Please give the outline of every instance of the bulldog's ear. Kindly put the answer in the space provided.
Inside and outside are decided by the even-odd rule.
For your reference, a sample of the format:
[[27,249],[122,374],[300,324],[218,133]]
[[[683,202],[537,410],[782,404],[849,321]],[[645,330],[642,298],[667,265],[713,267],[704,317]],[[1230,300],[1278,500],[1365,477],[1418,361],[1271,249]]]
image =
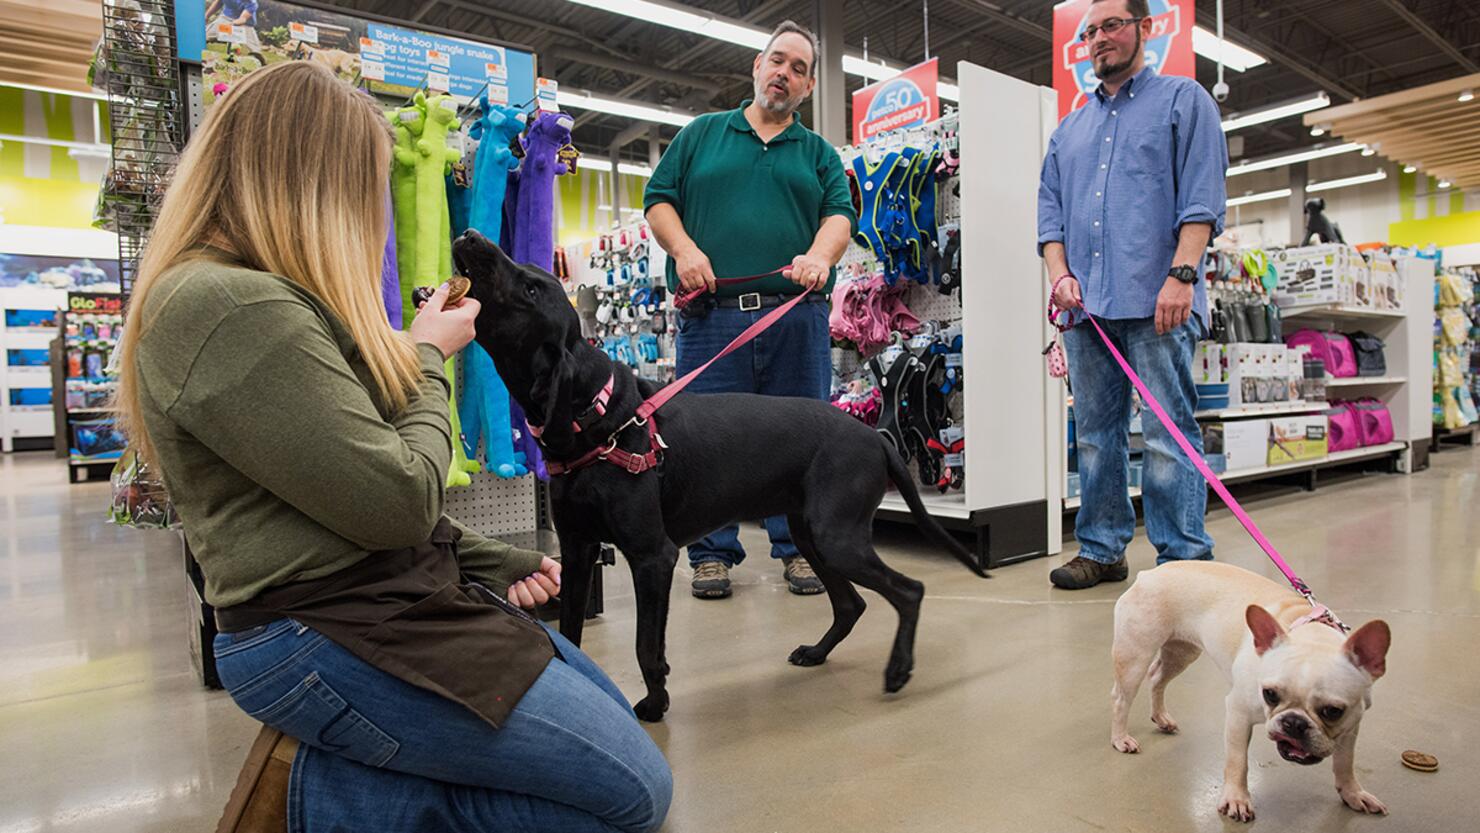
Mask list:
[[1257,655],[1262,655],[1286,637],[1286,632],[1276,619],[1262,606],[1250,604],[1246,610],[1246,622],[1253,635],[1254,645]]
[[1385,672],[1385,658],[1391,643],[1391,634],[1389,626],[1382,620],[1373,620],[1352,633],[1344,646],[1353,664],[1369,673],[1374,680],[1383,676]]

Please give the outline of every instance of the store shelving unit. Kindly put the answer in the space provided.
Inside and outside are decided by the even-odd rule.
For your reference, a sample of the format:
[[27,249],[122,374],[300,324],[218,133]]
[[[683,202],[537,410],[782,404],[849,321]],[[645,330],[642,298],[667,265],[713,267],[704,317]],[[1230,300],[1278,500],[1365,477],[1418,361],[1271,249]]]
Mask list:
[[57,337],[59,310],[65,305],[66,293],[55,289],[20,287],[0,289],[0,446],[5,453],[21,448],[51,448],[55,435],[51,374],[48,353],[52,341]]
[[1199,420],[1210,419],[1232,419],[1236,418],[1302,414],[1315,413],[1326,410],[1330,407],[1328,402],[1320,401],[1306,402],[1260,404],[1228,409],[1212,409],[1197,411],[1194,416]]

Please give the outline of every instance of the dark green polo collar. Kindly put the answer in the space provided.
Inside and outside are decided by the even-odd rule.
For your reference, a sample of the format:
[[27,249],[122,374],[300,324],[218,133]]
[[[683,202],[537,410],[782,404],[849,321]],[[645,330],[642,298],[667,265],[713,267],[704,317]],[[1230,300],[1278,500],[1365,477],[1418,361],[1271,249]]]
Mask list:
[[[728,120],[728,125],[735,130],[755,136],[759,141],[759,136],[749,122],[745,115],[745,109],[752,103],[753,99],[742,100],[741,105],[732,112]],[[794,112],[791,122],[785,129],[770,140],[770,144],[785,141],[798,141],[802,139],[806,130]]]

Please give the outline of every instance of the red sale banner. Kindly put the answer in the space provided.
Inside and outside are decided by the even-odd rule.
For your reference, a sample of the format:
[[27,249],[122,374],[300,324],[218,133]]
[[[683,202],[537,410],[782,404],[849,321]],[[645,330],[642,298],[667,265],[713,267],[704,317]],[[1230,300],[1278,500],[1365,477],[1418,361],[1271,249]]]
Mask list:
[[862,144],[880,133],[928,123],[939,117],[939,102],[937,93],[938,73],[938,59],[932,59],[904,71],[893,78],[867,86],[855,92],[852,97],[853,117],[852,144]]
[[[1079,40],[1091,6],[1091,0],[1066,0],[1054,6],[1053,43],[1053,87],[1058,94],[1060,119],[1082,105],[1100,83],[1090,59],[1088,45]],[[1145,44],[1146,64],[1159,73],[1195,77],[1195,62],[1192,46],[1192,29],[1195,21],[1194,0],[1148,0],[1153,32]]]

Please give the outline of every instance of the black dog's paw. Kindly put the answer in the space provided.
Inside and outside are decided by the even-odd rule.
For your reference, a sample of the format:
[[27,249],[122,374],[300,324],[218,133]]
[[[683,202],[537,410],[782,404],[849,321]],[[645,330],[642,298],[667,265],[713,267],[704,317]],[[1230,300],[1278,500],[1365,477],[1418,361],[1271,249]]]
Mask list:
[[639,719],[646,722],[660,722],[669,706],[669,698],[666,691],[648,695],[634,706],[634,712]]
[[827,654],[814,645],[804,645],[799,647],[791,653],[788,659],[789,663],[797,666],[808,667],[823,664],[826,660]]
[[906,660],[891,660],[886,668],[884,688],[886,693],[895,693],[902,689],[911,678],[912,666],[912,661]]

